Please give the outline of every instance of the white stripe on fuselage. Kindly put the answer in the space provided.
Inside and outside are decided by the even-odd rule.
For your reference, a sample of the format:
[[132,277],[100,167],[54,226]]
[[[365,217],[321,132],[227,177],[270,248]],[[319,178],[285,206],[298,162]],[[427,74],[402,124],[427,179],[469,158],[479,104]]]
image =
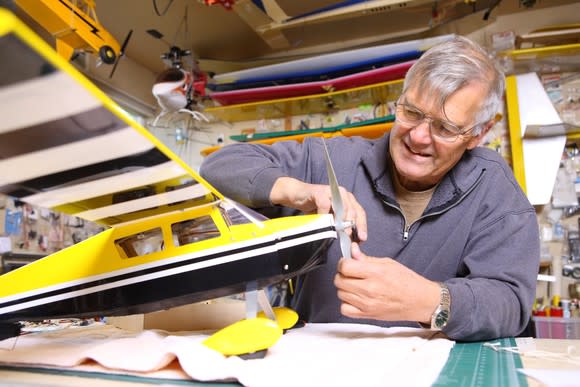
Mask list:
[[21,198],[22,201],[42,207],[51,208],[64,204],[78,201],[123,191],[128,191],[135,188],[152,184],[167,180],[188,174],[181,166],[174,161],[167,161],[167,162],[154,166],[141,169],[71,186],[52,190],[28,196]]
[[0,133],[16,130],[68,117],[94,109],[103,105],[100,101],[66,73],[61,71],[4,87],[0,91],[0,106],[2,106],[2,120],[0,120]]
[[167,192],[115,204],[108,206],[73,214],[78,217],[92,221],[96,221],[104,218],[117,216],[138,211],[201,197],[209,193],[208,189],[204,186],[200,184],[186,187]]
[[35,178],[69,170],[140,153],[155,148],[151,141],[131,127],[126,128],[96,137],[25,154],[3,160],[0,160],[0,186],[28,180]]

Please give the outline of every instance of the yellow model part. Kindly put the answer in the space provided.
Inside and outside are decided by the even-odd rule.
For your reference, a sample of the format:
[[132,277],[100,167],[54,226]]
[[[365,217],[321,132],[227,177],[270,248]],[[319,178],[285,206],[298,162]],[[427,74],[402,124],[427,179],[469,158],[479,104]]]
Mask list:
[[72,52],[77,49],[99,54],[104,63],[113,64],[120,51],[120,45],[114,37],[96,20],[84,12],[71,1],[65,0],[16,0],[15,2],[19,7],[33,18],[55,38],[57,50],[65,59],[70,60]]
[[[90,238],[16,270],[0,276],[0,298],[83,279],[87,279],[145,265],[168,260],[177,257],[217,248],[234,243],[240,243],[261,238],[270,238],[276,233],[290,228],[308,224],[320,215],[310,215],[285,218],[271,219],[263,222],[261,227],[251,223],[227,226],[217,206],[205,206],[135,221],[108,229]],[[176,247],[171,229],[172,224],[201,217],[205,215],[211,217],[220,232],[218,237]],[[159,228],[163,237],[164,250],[128,258],[115,242],[132,235]],[[285,328],[293,318],[288,312],[280,312],[282,324]]]
[[222,329],[203,341],[203,344],[210,348],[219,352],[226,356],[232,356],[249,354],[267,349],[273,345],[282,336],[283,332],[282,328],[275,322],[269,319],[260,317],[255,317],[257,318],[241,320]]
[[[30,73],[6,72],[13,77],[11,86],[1,90],[7,106],[3,119],[6,128],[25,145],[31,129],[51,128],[51,140],[56,137],[61,143],[36,141],[34,145],[2,159],[1,193],[16,197],[26,203],[46,203],[45,208],[66,210],[86,220],[97,221],[106,227],[100,234],[20,268],[0,276],[0,327],[14,325],[16,321],[75,316],[106,316],[148,312],[244,291],[249,281],[263,287],[322,264],[324,249],[337,237],[331,213],[279,218],[252,223],[235,213],[238,209],[190,167],[109,98],[9,11],[0,8],[0,39],[11,43],[3,61],[11,69],[24,69],[23,60],[34,58],[34,68],[51,70]],[[268,348],[282,335],[282,328],[277,322],[261,318],[242,321],[208,339],[209,346],[227,355],[250,353]],[[91,136],[66,137],[65,125],[47,125],[63,118],[74,123],[77,114],[99,113],[96,120],[98,133],[90,126]],[[43,115],[32,115],[26,108],[34,98],[39,99],[37,90],[43,90],[42,99],[52,103]],[[297,317],[286,311],[278,311],[281,326],[290,326]],[[5,332],[15,336],[16,329]],[[71,124],[72,129],[84,129]]]
[[[298,314],[293,310],[289,308],[285,307],[275,307],[273,309],[276,319],[276,321],[281,328],[285,330],[293,327],[297,323],[298,319]],[[266,318],[266,314],[262,311],[258,313],[258,317]]]
[[[49,63],[57,69],[65,73],[80,85],[85,93],[89,93],[101,103],[110,112],[123,121],[137,133],[145,138],[155,147],[183,169],[188,174],[182,178],[187,177],[201,184],[210,194],[202,201],[207,203],[216,199],[223,199],[223,195],[197,174],[193,169],[146,129],[138,123],[127,113],[69,63],[60,56],[55,54],[54,50],[11,12],[0,8],[0,36],[13,34],[37,52]],[[97,197],[90,200],[84,200],[59,206],[51,209],[73,215],[82,210],[97,208],[104,204],[101,197]],[[155,210],[136,214],[132,213],[124,217],[123,221],[135,219],[139,216],[145,217],[169,210],[168,206],[162,206]],[[105,222],[101,223],[110,224]]]

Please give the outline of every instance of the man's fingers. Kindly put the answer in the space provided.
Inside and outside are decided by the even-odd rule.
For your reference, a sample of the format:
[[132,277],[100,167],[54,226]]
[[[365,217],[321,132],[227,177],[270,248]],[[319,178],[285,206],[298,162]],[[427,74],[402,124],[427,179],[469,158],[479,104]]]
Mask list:
[[367,224],[366,213],[357,201],[356,204],[357,208],[355,220],[356,225],[356,229],[353,229],[353,235],[356,230],[356,238],[360,241],[366,241],[368,236],[367,229]]
[[358,243],[352,243],[351,246],[351,255],[353,259],[361,261],[362,260],[366,259],[367,257],[360,249],[360,247]]
[[346,207],[344,217],[345,220],[351,220],[355,225],[346,231],[351,237],[354,241],[365,240],[367,239],[367,233],[366,214],[362,206],[358,202],[352,193],[346,191],[345,199]]
[[365,261],[365,255],[361,253],[357,255],[353,255],[353,259],[341,258],[338,263],[337,270],[339,274],[346,278],[353,279],[363,279],[368,277],[368,266]]

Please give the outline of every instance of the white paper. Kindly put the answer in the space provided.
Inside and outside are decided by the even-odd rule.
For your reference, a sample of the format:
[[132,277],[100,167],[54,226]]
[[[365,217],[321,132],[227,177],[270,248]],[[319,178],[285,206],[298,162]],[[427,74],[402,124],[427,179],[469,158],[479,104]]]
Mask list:
[[542,385],[550,387],[576,387],[580,385],[580,370],[570,370],[548,369],[518,369],[518,371],[542,383]]
[[4,253],[9,252],[12,250],[11,240],[10,237],[0,237],[0,254]]
[[10,339],[0,342],[0,363],[13,365],[51,367],[94,371],[97,365],[102,368],[101,372],[121,373],[154,377],[161,371],[164,377],[196,379],[202,381],[237,380],[245,386],[258,387],[275,385],[279,387],[314,386],[383,386],[387,385],[428,386],[435,382],[446,362],[454,343],[440,334],[428,330],[408,328],[382,328],[370,325],[356,324],[308,324],[304,327],[289,331],[271,348],[263,359],[243,360],[238,357],[226,357],[200,344],[209,335],[202,333],[188,333],[181,336],[159,331],[148,331],[133,333],[108,326],[91,329],[79,328],[57,332],[20,336],[18,340]]

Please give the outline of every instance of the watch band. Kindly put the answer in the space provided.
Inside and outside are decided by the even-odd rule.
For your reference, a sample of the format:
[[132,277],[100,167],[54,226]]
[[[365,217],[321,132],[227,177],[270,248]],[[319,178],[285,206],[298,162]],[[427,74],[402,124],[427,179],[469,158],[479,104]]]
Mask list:
[[447,324],[449,320],[450,316],[450,310],[451,298],[449,290],[447,286],[443,283],[439,283],[440,287],[440,300],[439,304],[433,314],[431,318],[431,330],[440,330],[444,328]]

